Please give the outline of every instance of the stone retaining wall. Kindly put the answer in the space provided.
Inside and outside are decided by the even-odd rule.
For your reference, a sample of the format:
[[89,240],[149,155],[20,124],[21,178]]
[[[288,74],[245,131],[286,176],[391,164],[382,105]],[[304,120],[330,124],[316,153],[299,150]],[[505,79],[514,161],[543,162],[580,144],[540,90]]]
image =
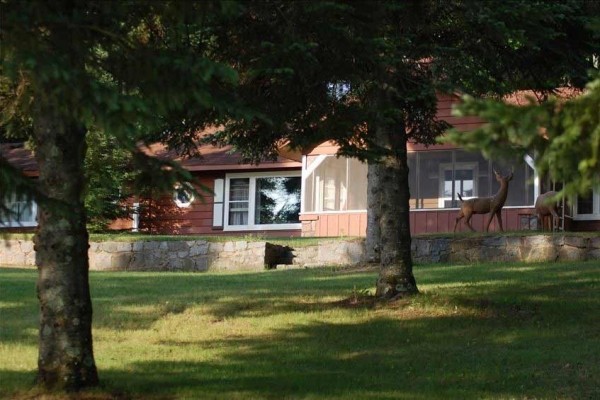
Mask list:
[[[359,239],[339,240],[324,240],[315,245],[291,248],[260,241],[209,242],[204,240],[186,241],[94,242],[89,245],[90,270],[167,271],[248,270],[258,271],[266,268],[307,267],[334,265],[354,265],[364,261],[364,240]],[[414,238],[412,245],[414,261],[418,263],[434,263],[438,262],[467,263],[501,261],[548,262],[555,261],[600,260],[600,237],[584,237],[565,234],[561,235],[511,236],[498,236],[446,238]],[[9,240],[0,244],[0,265],[35,266],[35,252],[31,241]]]
[[265,242],[250,242],[246,241],[224,242],[210,242],[199,240],[197,241],[151,241],[129,242],[108,242],[90,243],[89,257],[91,270],[140,270],[161,271],[165,270],[184,271],[231,270],[260,270],[265,268]]
[[584,237],[567,234],[563,235],[541,235],[517,237],[513,236],[495,236],[460,238],[455,239],[445,238],[414,238],[412,245],[413,256],[415,262],[424,263],[446,262],[455,263],[500,262],[542,262],[600,260],[600,237]]
[[[362,261],[363,245],[361,240],[341,241],[324,240],[317,245],[294,249],[261,241],[250,241],[212,242],[198,240],[189,241],[91,242],[89,252],[90,270],[167,271],[248,270],[257,271],[283,264],[299,267],[305,267],[329,265],[352,265]],[[27,266],[35,266],[35,253],[32,241],[20,240],[8,240],[0,244],[0,265]]]
[[[234,270],[261,270],[265,268],[265,262],[266,246],[265,242],[256,242],[240,241],[219,243],[200,240],[196,241],[150,241],[128,242],[90,242],[89,256],[90,270],[166,271],[166,270],[181,271]],[[0,245],[0,265],[8,265],[31,266],[35,265],[35,253],[32,242],[20,240],[9,240]]]
[[350,239],[346,241],[338,240],[326,240],[320,240],[318,245],[298,247],[291,250],[291,266],[308,267],[313,267],[331,265],[355,265],[364,261],[364,256],[365,252],[363,239]]

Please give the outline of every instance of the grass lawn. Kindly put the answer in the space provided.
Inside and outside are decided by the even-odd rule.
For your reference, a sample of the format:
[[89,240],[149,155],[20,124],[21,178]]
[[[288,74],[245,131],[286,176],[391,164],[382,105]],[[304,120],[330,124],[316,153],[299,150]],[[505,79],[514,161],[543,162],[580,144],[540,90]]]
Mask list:
[[[414,298],[384,304],[372,302],[366,293],[373,290],[376,275],[374,271],[323,269],[228,274],[91,272],[91,282],[94,311],[95,356],[103,387],[83,397],[91,399],[251,399],[600,399],[600,265],[598,261],[585,263],[454,265],[419,265],[414,270],[422,293]],[[0,268],[0,398],[30,398],[37,356],[37,303],[35,295],[36,270]]]

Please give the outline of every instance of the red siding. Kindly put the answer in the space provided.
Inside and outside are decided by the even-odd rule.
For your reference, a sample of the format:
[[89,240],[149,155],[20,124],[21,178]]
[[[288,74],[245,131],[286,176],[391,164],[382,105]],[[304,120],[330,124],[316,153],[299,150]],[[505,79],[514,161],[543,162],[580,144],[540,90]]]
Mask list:
[[576,231],[600,231],[600,220],[572,220],[570,224],[570,226],[571,230]]
[[[166,194],[155,199],[146,199],[141,201],[140,230],[144,232],[167,234],[211,234],[215,232],[212,228],[213,196],[209,193],[203,192],[201,188],[197,187],[198,192],[205,196],[201,199],[195,199],[191,206],[186,208],[180,208],[175,205],[170,194]],[[205,174],[199,180],[201,184],[212,190],[214,187],[214,179],[225,177],[221,174]]]
[[[324,237],[339,236],[365,236],[367,217],[366,212],[360,213],[305,214],[300,218],[305,225],[303,235]],[[416,234],[453,232],[458,209],[452,210],[427,210],[411,211],[410,215],[411,233]],[[521,230],[521,217],[533,214],[533,208],[511,208],[502,210],[503,229],[512,231]],[[471,223],[475,230],[480,232],[484,230],[489,215],[473,215]],[[495,218],[490,225],[490,232],[499,231],[499,227]],[[463,219],[459,223],[457,231],[468,231]]]
[[[140,220],[140,231],[159,234],[183,234],[206,235],[226,235],[231,236],[252,234],[270,236],[285,237],[301,235],[301,229],[262,231],[253,230],[245,231],[225,231],[220,227],[213,227],[213,215],[214,199],[213,195],[197,187],[199,193],[204,195],[203,199],[195,199],[191,206],[186,208],[180,208],[175,205],[170,194],[166,194],[157,199],[141,201],[142,209]],[[225,179],[225,172],[212,172],[196,173],[200,184],[212,190],[214,189],[214,179]],[[336,227],[331,231],[338,231]]]

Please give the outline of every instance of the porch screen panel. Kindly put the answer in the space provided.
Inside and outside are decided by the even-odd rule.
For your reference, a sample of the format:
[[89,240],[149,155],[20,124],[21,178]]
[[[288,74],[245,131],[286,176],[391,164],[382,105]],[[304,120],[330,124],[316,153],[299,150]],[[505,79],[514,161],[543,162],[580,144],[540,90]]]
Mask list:
[[346,210],[347,204],[347,159],[342,157],[338,158],[334,157],[328,157],[314,170],[315,178],[315,211],[337,211]]
[[366,163],[363,163],[356,159],[350,158],[348,161],[348,182],[347,205],[347,210],[351,211],[356,210],[367,210],[367,179],[368,167]]
[[[471,194],[464,190],[460,193],[463,197],[487,197],[491,195],[490,182],[490,162],[483,157],[480,153],[469,152],[461,150],[454,150],[455,172],[456,180],[460,183],[460,177],[470,171],[473,176],[473,186]],[[460,207],[455,193],[455,201],[453,205],[455,207]],[[459,190],[454,191],[459,193]]]
[[[315,202],[315,175],[314,170],[313,172],[303,177],[303,187],[304,189],[302,201],[304,212],[312,212],[316,211]],[[315,160],[318,156],[307,156],[306,161],[306,168],[310,167],[310,166]]]
[[409,178],[410,200],[410,208],[412,209],[417,208],[418,191],[418,187],[417,182],[419,172],[417,168],[417,152],[409,152],[407,158],[408,156]]
[[456,196],[452,187],[450,179],[450,187],[446,182],[446,170],[449,169],[452,175],[452,151],[432,151],[430,152],[419,152],[419,174],[417,208],[440,208],[440,200],[446,192],[450,200]]
[[[510,161],[502,160],[493,160],[493,166],[501,175],[506,176],[514,169],[513,174],[513,178],[509,183],[508,194],[505,206],[533,206],[535,201],[534,196],[534,172],[532,168],[522,160],[514,160]],[[492,178],[492,195],[498,191],[500,186],[493,175]]]

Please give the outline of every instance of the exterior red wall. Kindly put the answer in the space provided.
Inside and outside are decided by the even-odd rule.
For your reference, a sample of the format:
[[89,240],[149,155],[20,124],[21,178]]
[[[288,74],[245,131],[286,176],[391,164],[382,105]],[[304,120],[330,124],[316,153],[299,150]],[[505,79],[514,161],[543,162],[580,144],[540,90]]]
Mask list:
[[[367,212],[351,213],[311,214],[303,214],[301,218],[303,225],[302,232],[303,236],[317,236],[321,237],[334,236],[366,236]],[[419,234],[453,232],[455,221],[458,211],[457,209],[449,210],[439,210],[434,209],[428,210],[410,211],[411,235]],[[510,231],[528,229],[528,219],[532,218],[533,208],[507,208],[502,211],[503,228]],[[474,215],[471,220],[472,226],[478,231],[484,231],[488,215]],[[462,220],[457,227],[457,231],[469,231]],[[490,226],[490,231],[499,231],[499,227],[495,219]]]
[[337,236],[366,236],[367,215],[366,212],[354,212],[352,213],[318,214],[305,214],[301,215],[300,219],[302,223],[302,236],[330,237]]
[[569,224],[569,230],[574,231],[600,231],[600,220],[571,220]]
[[[222,227],[213,227],[213,217],[214,197],[212,193],[204,191],[200,186],[196,186],[197,191],[204,195],[203,199],[196,198],[189,207],[180,208],[175,204],[171,195],[167,194],[154,199],[146,199],[140,202],[141,209],[140,218],[140,231],[153,234],[213,235],[241,236],[246,235],[257,235],[275,237],[289,237],[301,235],[301,229],[262,231],[258,230],[240,231],[224,231]],[[213,191],[215,179],[225,179],[225,172],[203,172],[201,175],[197,174],[200,184]]]
[[[140,202],[141,211],[140,214],[140,231],[149,233],[172,234],[213,234],[213,229],[212,225],[213,219],[213,195],[209,192],[203,191],[201,187],[195,186],[199,193],[205,196],[201,199],[196,198],[188,208],[181,208],[177,207],[173,200],[172,195],[168,194],[152,199],[145,199]],[[204,174],[199,180],[201,184],[212,190],[214,187],[214,179],[220,178],[224,178],[224,174]]]

